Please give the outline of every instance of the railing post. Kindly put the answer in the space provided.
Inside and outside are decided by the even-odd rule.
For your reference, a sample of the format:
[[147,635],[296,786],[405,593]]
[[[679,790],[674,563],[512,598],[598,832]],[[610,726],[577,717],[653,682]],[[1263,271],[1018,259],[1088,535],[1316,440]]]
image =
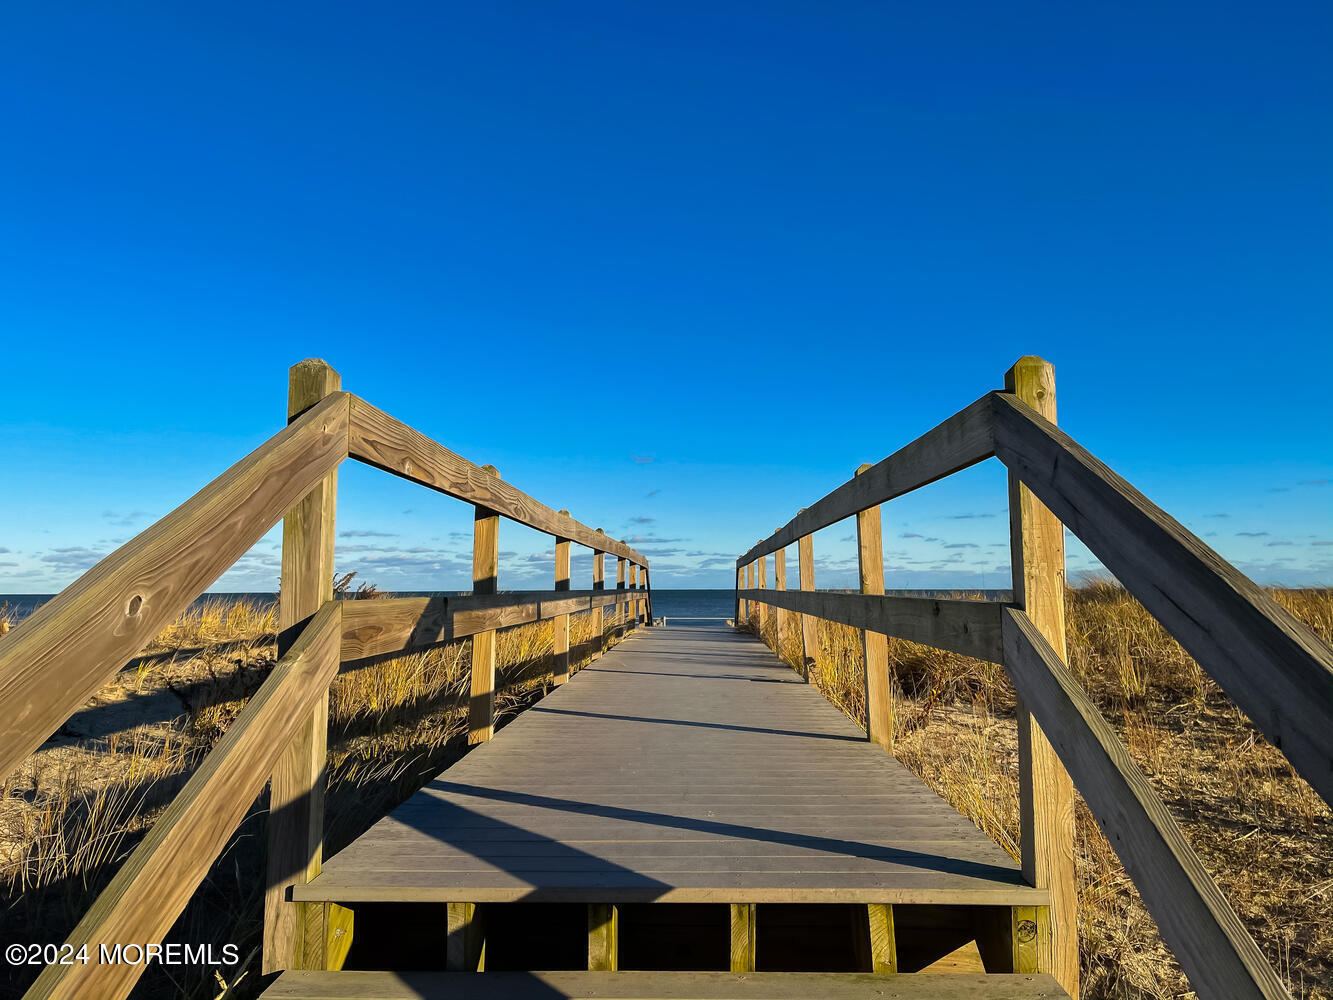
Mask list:
[[[864,657],[867,724],[868,737],[888,750],[892,751],[894,732],[894,708],[888,668],[887,635],[862,629]],[[862,594],[879,595],[884,594],[883,557],[880,511],[879,506],[873,506],[856,514],[860,589]],[[871,468],[871,464],[863,464],[854,473],[859,476]]]
[[627,604],[627,608],[631,631],[637,630],[639,623],[639,600],[637,595],[638,581],[638,565],[630,561],[628,568],[628,588],[634,595]]
[[[741,592],[744,587],[744,569],[738,565],[736,568],[736,575],[734,605],[734,614],[733,623],[735,627],[739,627],[741,622],[745,603],[741,596]],[[748,609],[744,612],[748,614]]]
[[[746,579],[746,590],[754,590],[755,566],[755,562],[753,561],[747,564],[745,569]],[[756,614],[757,602],[751,600],[747,600],[746,605],[746,614],[745,616],[746,626],[749,627],[752,617]]]
[[[262,972],[301,967],[303,932],[301,906],[286,899],[289,885],[308,882],[320,873],[322,861],[323,813],[326,778],[328,698],[326,690],[316,703],[272,771],[268,825],[268,876],[265,894]],[[286,652],[304,623],[332,596],[337,471],[330,473],[288,512],[283,522],[279,616],[279,656]],[[288,423],[340,387],[340,375],[321,359],[307,359],[289,369]]]
[[[815,665],[818,646],[818,620],[813,615],[799,614],[802,648],[802,661],[800,667],[802,677],[808,681],[812,670]],[[801,591],[814,591],[814,575],[812,541],[812,535],[803,535],[798,542],[798,563],[799,587]]]
[[[553,684],[558,686],[567,682],[569,678],[569,614],[562,614],[553,618]],[[570,580],[570,540],[557,537],[555,549],[555,577],[554,590],[559,591],[567,591],[571,589]],[[560,510],[561,515],[569,516],[568,510]]]
[[[1051,893],[1050,928],[1038,933],[1040,971],[1049,972],[1071,996],[1078,997],[1078,944],[1074,850],[1074,815],[1072,782],[1047,739],[1020,699],[1017,706],[1020,798],[1020,842],[1023,876],[1032,884]],[[1066,656],[1064,597],[1065,581],[1064,529],[1060,521],[1010,471],[1009,496],[1013,601],[1025,612],[1063,660]],[[1024,356],[1006,373],[1006,389],[1054,424],[1056,418],[1054,367],[1039,357]]]
[[[605,647],[604,605],[599,604],[592,610],[592,623],[595,634],[594,649],[591,656],[592,661],[601,657]],[[593,582],[592,587],[594,591],[601,591],[605,589],[605,553],[600,550],[594,550],[593,569]],[[604,534],[603,529],[597,528],[598,534]]]
[[622,637],[627,631],[628,605],[624,593],[626,585],[626,558],[617,556],[617,578],[616,582],[617,598],[616,604],[617,628],[617,636]]
[[[776,628],[774,650],[779,659],[783,659],[782,646],[782,639],[787,622],[788,612],[780,606],[775,609]],[[775,571],[774,589],[780,591],[786,591],[785,549],[777,549],[774,554]]]
[[[495,669],[495,630],[489,630],[472,636],[472,651],[468,741],[470,745],[490,741],[494,733]],[[476,506],[474,518],[473,572],[473,594],[494,594],[498,592],[498,514],[488,508]],[[498,477],[498,471],[491,465],[482,469]]]
[[[767,589],[766,571],[767,556],[761,556],[756,562],[756,589]],[[757,602],[757,616],[758,633],[761,640],[766,642],[764,634],[768,611],[768,604],[761,602]]]
[[652,603],[652,597],[651,584],[649,574],[649,568],[645,565],[642,569],[642,578],[645,594],[644,600],[646,620],[648,627],[652,627],[654,623]]

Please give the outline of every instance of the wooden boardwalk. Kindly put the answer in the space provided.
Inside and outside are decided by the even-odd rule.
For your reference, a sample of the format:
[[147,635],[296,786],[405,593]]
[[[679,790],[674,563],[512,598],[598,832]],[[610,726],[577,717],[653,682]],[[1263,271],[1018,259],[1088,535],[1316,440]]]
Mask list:
[[[1314,632],[1056,426],[1054,367],[1028,355],[980,398],[813,502],[736,560],[735,616],[743,630],[652,627],[650,562],[629,544],[542,502],[343,388],[337,372],[316,358],[291,368],[286,423],[276,434],[29,616],[0,646],[0,702],[16,706],[0,744],[0,768],[8,775],[282,517],[279,663],[69,935],[68,949],[164,940],[267,784],[269,808],[260,975],[285,970],[268,995],[291,997],[710,997],[1079,995],[1074,789],[1094,814],[1199,997],[1290,1000],[1286,986],[1192,850],[1166,807],[1065,663],[1063,530],[1073,532],[1162,624],[1324,800],[1333,800],[1333,651]],[[483,744],[326,864],[322,859],[329,685],[341,669],[470,638],[469,743]],[[889,636],[1000,664],[1021,698],[1016,725],[1023,869],[894,761]],[[472,594],[359,602],[332,599],[338,467],[359,461],[470,505],[474,516]],[[884,594],[881,505],[993,457],[1008,467],[1013,600],[993,602]],[[802,663],[817,660],[821,620],[857,629],[864,647],[866,708],[872,742],[753,638],[770,614],[798,616]],[[631,636],[494,736],[497,630],[549,621],[554,679],[628,627]],[[149,963],[50,962],[27,991],[29,1000],[125,999]],[[552,537],[552,588],[502,591],[498,525],[504,518]],[[819,591],[814,578],[815,533],[855,518],[859,593]],[[592,552],[592,579],[577,589],[570,574],[572,545]],[[577,653],[570,649],[570,616],[587,612],[592,634]],[[948,971],[949,986],[885,974]],[[799,589],[787,587],[786,551],[796,546]]]
[[756,640],[724,628],[654,628],[635,635],[526,712],[329,860],[318,877],[294,890],[296,900],[357,901],[859,903],[1041,906],[1049,896],[1026,885],[1010,857],[916,778]]

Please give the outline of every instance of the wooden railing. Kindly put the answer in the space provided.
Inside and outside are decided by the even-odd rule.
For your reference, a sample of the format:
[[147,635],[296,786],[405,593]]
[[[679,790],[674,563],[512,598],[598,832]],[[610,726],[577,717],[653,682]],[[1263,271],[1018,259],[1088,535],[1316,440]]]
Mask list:
[[[592,657],[600,656],[608,637],[652,622],[648,562],[633,548],[540,503],[502,480],[494,468],[477,466],[356,397],[341,391],[338,374],[322,361],[307,360],[290,369],[289,425],[174,511],[107,557],[15,628],[0,644],[0,699],[9,722],[0,738],[0,773],[7,775],[273,526],[283,518],[279,659],[270,675],[70,934],[74,954],[85,944],[95,958],[100,944],[161,942],[265,784],[271,783],[262,969],[334,968],[350,942],[350,913],[335,905],[292,903],[288,888],[317,876],[322,859],[328,689],[340,666],[472,637],[469,743],[484,742],[494,733],[495,631],[528,622],[553,620],[556,685],[569,679],[569,614],[591,611],[595,636]],[[337,466],[351,457],[475,505],[473,594],[461,597],[335,602],[332,591]],[[555,536],[556,563],[552,591],[498,593],[498,517],[504,517]],[[143,964],[90,962],[47,966],[26,996],[124,998],[144,970]],[[570,543],[594,550],[591,589],[570,590]],[[617,590],[604,589],[604,557],[617,556]]]
[[[1053,974],[1073,997],[1078,995],[1078,952],[1074,871],[1074,817],[1071,775],[1200,997],[1282,998],[1288,991],[1199,861],[1154,790],[1065,664],[1063,526],[1067,526],[1173,635],[1326,801],[1333,801],[1333,651],[1266,593],[1056,427],[1054,369],[1039,358],[1025,357],[1007,373],[1005,390],[988,394],[888,458],[858,473],[737,559],[737,622],[762,621],[767,607],[799,617],[803,673],[813,661],[818,618],[864,630],[868,735],[888,747],[892,746],[893,708],[884,644],[889,635],[1003,664],[1018,693],[1021,862],[1026,879],[1051,893],[1052,904],[1039,932],[1039,969]],[[884,595],[878,505],[995,455],[1009,468],[1013,602],[929,600]],[[861,594],[814,591],[812,532],[856,515]],[[800,590],[785,590],[784,549],[798,545]],[[767,555],[775,555],[776,589],[766,588]]]

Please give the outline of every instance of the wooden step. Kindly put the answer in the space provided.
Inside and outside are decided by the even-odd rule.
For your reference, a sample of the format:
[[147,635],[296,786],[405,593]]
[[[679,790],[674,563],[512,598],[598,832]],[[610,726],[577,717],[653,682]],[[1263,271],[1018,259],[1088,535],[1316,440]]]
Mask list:
[[893,997],[899,1000],[1038,1000],[1068,1000],[1068,994],[1048,975],[883,975],[840,973],[606,972],[495,972],[473,973],[423,972],[284,972],[262,996],[268,1000],[542,1000],[864,1000]]

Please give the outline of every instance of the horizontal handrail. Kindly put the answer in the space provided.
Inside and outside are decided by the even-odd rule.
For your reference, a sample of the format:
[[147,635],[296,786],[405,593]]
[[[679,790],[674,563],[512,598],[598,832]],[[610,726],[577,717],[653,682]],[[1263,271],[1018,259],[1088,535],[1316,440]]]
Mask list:
[[637,587],[616,590],[548,591],[450,597],[404,598],[344,602],[341,660],[348,662],[400,653],[453,641],[483,632],[520,625],[625,602],[628,595],[646,596],[646,590]]
[[935,599],[814,591],[748,589],[739,591],[740,598],[895,637],[993,662],[1002,662],[1003,656],[1000,627],[1000,611],[1007,606],[999,602]]
[[996,454],[1169,631],[1327,802],[1333,802],[1333,651],[1267,593],[1058,428],[1008,393],[993,394]]
[[[337,671],[343,601],[332,601],[321,607],[169,806],[98,897],[68,938],[75,954],[84,944],[95,957],[100,945],[161,942],[270,777],[270,772],[313,704],[324,693]],[[86,963],[47,965],[24,999],[125,996],[145,969],[141,962],[103,963],[94,958]]]
[[1001,613],[1006,668],[1026,709],[1034,715],[1117,853],[1198,995],[1234,998],[1289,998],[1283,984],[1184,838],[1183,834],[1115,733],[1061,659],[1025,613],[1007,606]]
[[638,565],[647,565],[646,560],[631,547],[546,506],[491,473],[359,398],[352,396],[348,448],[349,457],[459,499],[481,506],[540,531],[626,559]]
[[992,407],[988,397],[983,397],[854,478],[846,482],[795,516],[791,521],[737,559],[738,567],[797,542],[800,538],[874,506],[915,490],[984,460],[994,455],[991,429]]
[[285,515],[286,511],[347,457],[348,394],[338,392],[324,399],[199,491],[193,497],[109,555],[23,621],[0,644],[0,703],[6,708],[6,728],[0,739],[0,776],[7,776],[137,653]]

